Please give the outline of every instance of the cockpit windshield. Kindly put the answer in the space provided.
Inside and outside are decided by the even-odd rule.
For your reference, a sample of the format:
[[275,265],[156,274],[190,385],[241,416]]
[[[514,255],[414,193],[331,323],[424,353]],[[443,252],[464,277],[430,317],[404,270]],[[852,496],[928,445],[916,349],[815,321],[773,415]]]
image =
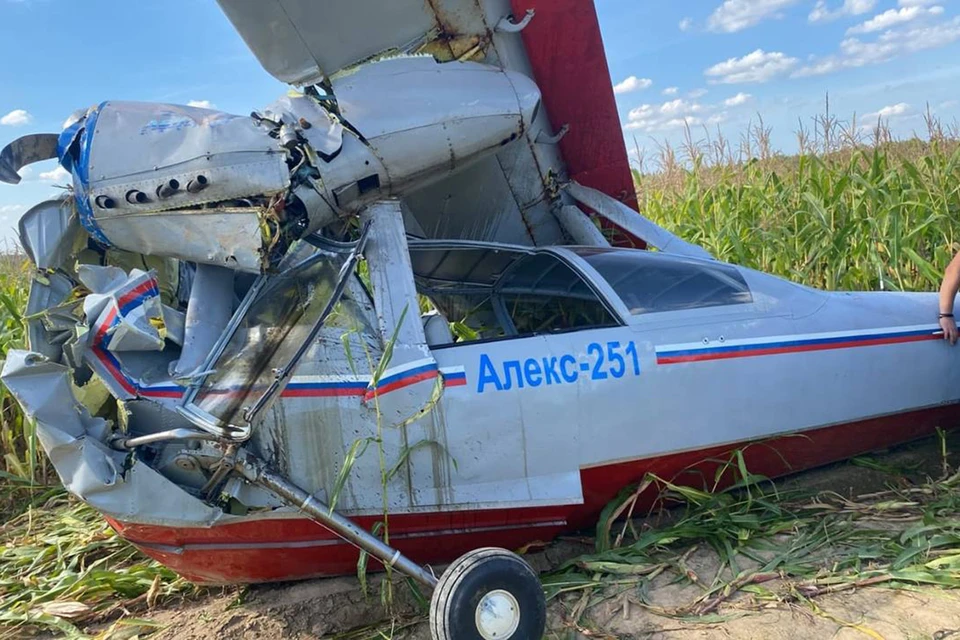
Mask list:
[[571,249],[589,264],[608,282],[633,315],[751,303],[753,299],[749,288],[739,270],[732,265],[640,250],[596,248],[576,248]]

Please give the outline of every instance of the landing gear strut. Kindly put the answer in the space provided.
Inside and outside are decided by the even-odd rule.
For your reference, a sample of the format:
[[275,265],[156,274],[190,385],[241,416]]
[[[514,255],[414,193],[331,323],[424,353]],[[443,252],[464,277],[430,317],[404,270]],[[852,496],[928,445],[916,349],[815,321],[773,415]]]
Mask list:
[[432,572],[417,564],[346,518],[334,512],[307,492],[271,470],[257,457],[248,454],[237,461],[236,470],[249,480],[267,489],[310,518],[379,560],[433,590],[430,609],[430,629],[433,640],[541,640],[545,627],[545,599],[540,583],[533,569],[517,555],[502,549],[488,548],[471,551],[450,565],[438,580]]

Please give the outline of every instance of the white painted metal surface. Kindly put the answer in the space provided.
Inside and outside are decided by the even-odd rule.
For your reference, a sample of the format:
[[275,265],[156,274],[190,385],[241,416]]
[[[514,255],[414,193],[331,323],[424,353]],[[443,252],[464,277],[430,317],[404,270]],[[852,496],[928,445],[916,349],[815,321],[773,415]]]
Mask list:
[[475,621],[476,627],[484,640],[509,640],[518,629],[520,622],[521,613],[519,604],[512,594],[504,590],[495,590],[487,593],[481,598],[476,608]]

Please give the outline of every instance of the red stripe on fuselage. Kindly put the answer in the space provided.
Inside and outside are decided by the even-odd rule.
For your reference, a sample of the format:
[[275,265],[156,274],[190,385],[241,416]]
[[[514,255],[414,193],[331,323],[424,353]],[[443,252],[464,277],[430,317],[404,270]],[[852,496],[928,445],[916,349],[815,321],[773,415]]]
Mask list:
[[[700,486],[713,479],[731,452],[739,448],[751,473],[774,477],[823,465],[932,434],[936,427],[952,428],[960,424],[960,403],[779,436],[760,441],[735,443],[582,469],[581,478],[584,500],[582,505],[390,515],[391,539],[396,535],[396,547],[419,563],[445,563],[476,547],[493,546],[515,549],[535,541],[546,541],[561,533],[594,526],[598,514],[623,487],[639,482],[649,474],[684,485]],[[359,551],[343,543],[322,526],[306,518],[251,520],[208,527],[173,527],[110,522],[122,537],[138,545],[145,553],[192,580],[211,583],[244,583],[299,579],[323,575],[347,575],[355,572]],[[634,512],[637,516],[656,504],[656,490],[643,492]],[[367,531],[381,518],[368,516],[355,521]],[[721,475],[721,487],[735,479],[732,474]]]
[[287,388],[282,393],[282,397],[287,398],[329,397],[363,396],[366,391],[366,386],[360,387],[321,387],[315,388]]

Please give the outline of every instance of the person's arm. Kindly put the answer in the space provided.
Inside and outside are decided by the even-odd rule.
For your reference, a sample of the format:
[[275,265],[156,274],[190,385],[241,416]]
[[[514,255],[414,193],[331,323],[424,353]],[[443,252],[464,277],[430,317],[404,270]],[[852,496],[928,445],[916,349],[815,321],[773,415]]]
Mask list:
[[958,330],[956,321],[953,315],[955,298],[960,287],[960,253],[957,253],[951,261],[946,270],[939,294],[939,305],[940,325],[944,333],[944,339],[954,344],[958,341]]

